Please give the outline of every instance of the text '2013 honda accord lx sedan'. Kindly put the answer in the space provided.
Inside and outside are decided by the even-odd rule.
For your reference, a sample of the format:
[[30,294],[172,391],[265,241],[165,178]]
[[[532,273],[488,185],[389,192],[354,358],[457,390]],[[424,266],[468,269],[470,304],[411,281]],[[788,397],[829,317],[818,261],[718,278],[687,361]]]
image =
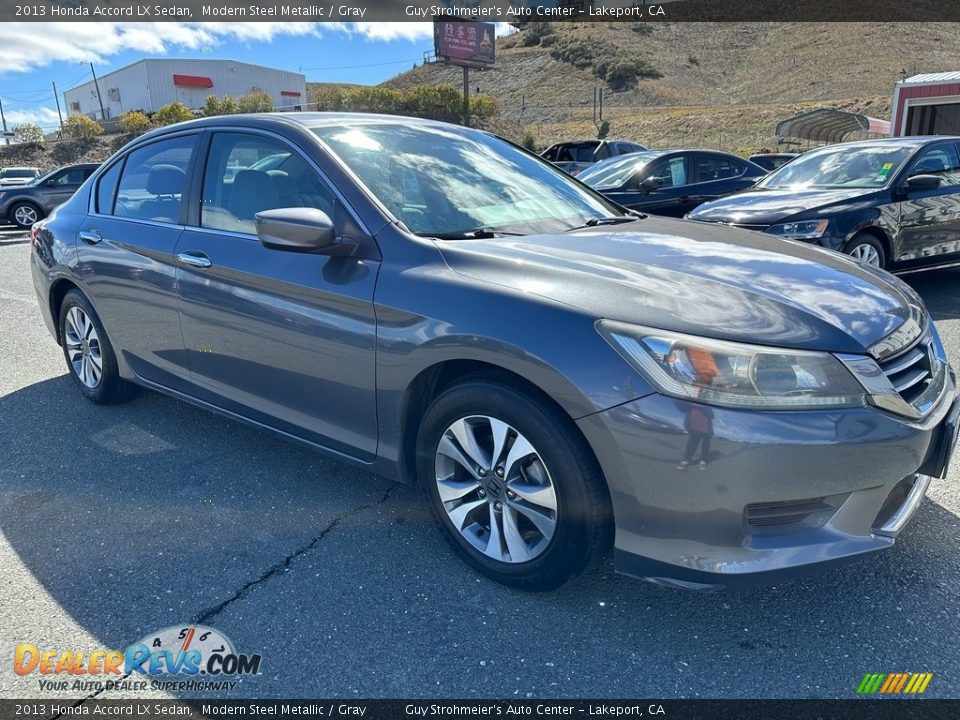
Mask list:
[[483,132],[409,117],[325,114],[280,114],[200,119],[148,133],[115,154],[72,198],[33,230],[32,273],[44,317],[81,392],[97,404],[123,401],[142,385],[266,428],[389,476],[419,482],[448,537],[470,565],[498,582],[529,589],[551,589],[575,578],[613,543],[619,571],[690,589],[725,586],[750,579],[763,579],[888,548],[922,501],[931,479],[944,477],[957,433],[956,383],[935,326],[917,295],[902,280],[834,253],[734,228],[633,216],[527,151]]

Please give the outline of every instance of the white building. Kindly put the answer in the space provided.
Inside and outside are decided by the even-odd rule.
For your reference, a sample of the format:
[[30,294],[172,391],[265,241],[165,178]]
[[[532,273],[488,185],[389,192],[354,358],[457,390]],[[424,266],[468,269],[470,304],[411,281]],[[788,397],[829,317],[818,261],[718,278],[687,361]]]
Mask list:
[[193,110],[201,110],[209,95],[241,97],[258,89],[271,97],[275,110],[301,110],[307,102],[305,76],[298,73],[229,60],[211,59],[145,59],[97,77],[100,98],[93,80],[66,90],[64,96],[67,114],[84,114],[99,120],[115,118],[128,110],[141,110],[150,115],[165,105],[178,102]]

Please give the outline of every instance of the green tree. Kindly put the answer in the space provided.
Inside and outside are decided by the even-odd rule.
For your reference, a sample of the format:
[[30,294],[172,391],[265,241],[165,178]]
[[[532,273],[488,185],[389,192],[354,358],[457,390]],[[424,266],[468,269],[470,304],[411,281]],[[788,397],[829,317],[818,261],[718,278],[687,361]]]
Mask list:
[[118,126],[121,132],[129,134],[139,134],[147,131],[151,126],[151,122],[147,115],[141,111],[137,110],[131,110],[120,115],[118,122]]
[[177,102],[168,104],[160,108],[152,117],[153,123],[158,126],[165,126],[193,119],[194,115],[188,108],[181,103]]
[[104,132],[102,126],[95,120],[85,115],[76,114],[71,116],[64,122],[63,131],[64,135],[69,138],[88,139],[101,135]]
[[13,126],[12,130],[15,134],[15,142],[30,145],[37,145],[42,143],[44,139],[44,134],[41,128],[37,125],[33,123],[24,123]]

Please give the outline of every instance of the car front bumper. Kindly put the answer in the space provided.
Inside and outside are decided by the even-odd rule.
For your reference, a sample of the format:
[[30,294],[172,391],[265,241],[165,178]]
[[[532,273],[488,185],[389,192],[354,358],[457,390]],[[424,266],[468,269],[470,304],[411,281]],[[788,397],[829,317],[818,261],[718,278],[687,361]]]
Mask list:
[[[709,407],[706,432],[688,432],[687,427],[704,429],[703,406],[655,394],[580,419],[577,423],[594,448],[609,485],[616,522],[615,559],[617,571],[663,584],[694,589],[711,589],[777,581],[814,567],[834,563],[889,548],[923,500],[932,475],[942,475],[954,445],[959,407],[952,371],[937,405],[923,420],[913,421],[873,408],[793,412],[758,412]],[[691,413],[699,414],[701,421],[691,423]]]

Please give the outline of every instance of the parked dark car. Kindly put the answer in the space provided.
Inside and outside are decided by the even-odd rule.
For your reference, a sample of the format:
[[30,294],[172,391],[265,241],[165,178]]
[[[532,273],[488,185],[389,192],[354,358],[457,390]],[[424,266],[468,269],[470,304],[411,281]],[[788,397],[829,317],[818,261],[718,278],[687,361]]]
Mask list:
[[568,173],[575,176],[595,163],[610,158],[647,150],[643,146],[636,143],[619,140],[582,140],[557,143],[542,152],[541,157],[553,163]]
[[[900,280],[834,253],[724,226],[631,215],[543,160],[483,131],[418,119],[348,114],[286,113],[206,118],[155,130],[128,144],[32,232],[31,268],[42,315],[63,351],[75,387],[93,403],[119,403],[143,385],[253,424],[389,477],[420,481],[449,540],[474,568],[503,583],[529,589],[551,589],[575,577],[613,543],[618,570],[668,584],[700,589],[783,574],[888,548],[921,503],[932,477],[943,477],[956,440],[955,378],[933,322],[916,293]],[[251,169],[262,157],[285,156],[271,171]]]
[[58,168],[22,186],[0,188],[0,216],[21,228],[29,228],[38,220],[46,216],[56,207],[70,198],[99,165],[95,164],[78,164]]
[[770,172],[779,168],[796,158],[799,157],[799,153],[760,153],[749,156],[748,160]]
[[834,145],[810,151],[759,181],[754,190],[703,205],[688,215],[691,219],[709,222],[718,222],[768,233],[786,239],[809,242],[853,256],[867,264],[899,272],[960,262],[960,138],[935,136],[883,139]]
[[681,217],[704,202],[723,197],[750,187],[767,171],[733,154],[704,150],[669,150],[637,153],[597,163],[579,175],[578,179],[625,207],[642,212],[677,217]]

